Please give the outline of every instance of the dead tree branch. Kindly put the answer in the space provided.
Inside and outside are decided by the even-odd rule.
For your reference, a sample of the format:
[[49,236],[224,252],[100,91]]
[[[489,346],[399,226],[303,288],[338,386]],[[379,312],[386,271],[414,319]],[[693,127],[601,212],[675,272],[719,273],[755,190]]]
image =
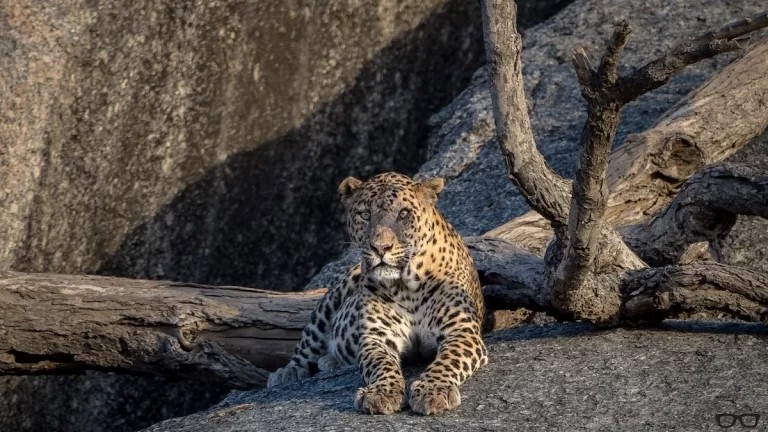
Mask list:
[[[545,204],[562,200],[561,191],[547,199],[541,196],[541,192],[554,184],[550,180],[542,190],[524,184],[537,176],[547,178],[549,167],[541,164],[530,164],[523,167],[523,173],[510,169],[508,174],[516,179],[521,191],[533,208],[555,224],[556,241],[549,247],[545,261],[553,270],[549,279],[551,304],[557,312],[569,317],[606,325],[621,323],[623,298],[618,288],[626,272],[645,268],[646,264],[629,249],[622,239],[606,220],[605,214],[608,202],[606,183],[609,153],[618,127],[621,110],[625,104],[648,91],[661,85],[687,66],[708,57],[740,47],[748,28],[759,28],[752,19],[710,33],[715,36],[724,35],[729,38],[701,37],[676,47],[660,59],[647,65],[627,77],[619,76],[617,71],[621,53],[630,33],[629,25],[623,21],[617,25],[612,39],[597,69],[593,68],[583,49],[575,48],[573,62],[583,95],[588,105],[587,119],[581,136],[582,152],[570,202],[567,230],[561,229],[561,215]],[[523,144],[508,133],[511,125],[528,125],[522,89],[519,36],[515,28],[515,8],[512,2],[485,0],[483,4],[486,48],[491,74],[491,91],[498,136],[505,157],[516,150],[536,154],[528,158],[542,158],[535,146]],[[506,101],[515,101],[513,109],[505,105]],[[505,70],[518,72],[505,75]],[[516,115],[523,118],[502,117]]]
[[622,269],[635,269],[645,267],[644,263],[633,254],[603,221],[608,194],[605,182],[609,153],[618,127],[622,103],[615,98],[618,77],[617,70],[620,55],[631,32],[628,23],[624,20],[617,25],[611,42],[597,70],[591,67],[583,49],[578,48],[573,51],[573,64],[580,82],[583,97],[587,100],[588,110],[587,118],[581,137],[582,150],[579,167],[573,185],[567,236],[559,235],[558,243],[565,251],[553,251],[560,261],[553,275],[551,296],[553,304],[559,310],[580,318],[601,321],[616,321],[615,313],[606,314],[602,304],[617,312],[620,301],[618,293],[596,277],[601,273],[605,273],[596,261],[599,255],[609,249],[616,251],[610,257],[611,264]]
[[645,269],[628,273],[623,280],[620,289],[624,297],[622,316],[629,322],[651,322],[693,311],[718,311],[731,317],[751,321],[765,321],[768,302],[768,276],[752,270],[726,265],[708,263]]
[[[665,114],[653,127],[642,133],[631,135],[610,155],[607,183],[610,195],[605,215],[606,222],[614,226],[642,223],[670,203],[684,181],[703,166],[719,161],[731,155],[768,127],[768,41],[755,47],[738,60],[727,66]],[[485,234],[505,239],[541,256],[553,235],[546,220],[532,211]]]
[[706,241],[711,248],[715,259],[722,261],[722,243],[740,214],[768,218],[768,176],[765,172],[765,168],[752,165],[729,164],[706,167],[690,178],[672,203],[647,223],[634,225],[622,228],[622,235],[627,243],[644,261],[653,266],[662,266],[678,263],[691,245]]
[[568,182],[559,176],[550,168],[541,154],[537,149],[529,119],[522,78],[522,64],[520,58],[522,40],[516,28],[516,5],[514,1],[502,0],[484,0],[483,5],[483,18],[486,53],[490,75],[494,88],[491,93],[497,134],[509,177],[523,193],[530,206],[535,209],[549,221],[561,225],[566,225],[568,210]]
[[728,23],[718,29],[710,31],[690,41],[682,43],[674,47],[661,57],[647,64],[628,76],[620,79],[617,88],[619,92],[617,98],[625,104],[648,92],[665,84],[686,67],[699,61],[724,53],[745,48],[748,44],[750,39],[749,33],[768,26],[768,12],[762,12],[753,16]]

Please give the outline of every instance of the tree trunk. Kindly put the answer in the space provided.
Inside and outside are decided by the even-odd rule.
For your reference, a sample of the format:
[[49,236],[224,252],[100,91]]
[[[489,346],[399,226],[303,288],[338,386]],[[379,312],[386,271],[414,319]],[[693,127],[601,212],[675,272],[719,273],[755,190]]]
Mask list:
[[105,277],[1,272],[0,280],[0,374],[27,374],[82,370],[88,368],[186,376],[194,379],[219,381],[234,388],[250,388],[264,385],[268,372],[287,362],[315,304],[325,290],[286,294],[240,287],[218,287],[158,281],[148,281]]

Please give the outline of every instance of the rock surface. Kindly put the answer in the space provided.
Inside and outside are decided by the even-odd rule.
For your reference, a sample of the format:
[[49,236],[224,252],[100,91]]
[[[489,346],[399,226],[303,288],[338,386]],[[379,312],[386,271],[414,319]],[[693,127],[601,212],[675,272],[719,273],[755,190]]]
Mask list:
[[173,1],[108,2],[28,0],[11,0],[0,5],[0,72],[2,141],[0,148],[0,268],[39,272],[110,274],[289,290],[303,284],[331,253],[340,251],[341,241],[333,206],[336,184],[348,173],[368,174],[381,169],[415,170],[423,159],[427,117],[460,92],[483,59],[478,3],[459,0],[316,2],[306,0],[243,2],[211,0],[180,4]]
[[42,376],[26,377],[2,376],[0,383],[0,431],[71,431],[75,432],[116,431],[133,431],[150,425],[162,419],[183,415],[206,409],[222,400],[227,395],[228,389],[203,383],[188,382],[159,377],[133,376],[104,372],[91,371],[81,375]]
[[763,416],[760,426],[768,425],[768,371],[763,362],[768,352],[764,326],[720,323],[694,323],[677,321],[668,323],[655,330],[620,330],[599,331],[582,324],[529,325],[489,336],[490,362],[462,387],[462,403],[457,411],[436,417],[422,417],[406,411],[390,416],[359,415],[353,408],[353,395],[359,384],[356,371],[348,369],[331,372],[293,384],[267,390],[232,393],[219,407],[187,417],[169,420],[148,428],[146,432],[313,431],[435,431],[462,430],[506,431],[513,430],[538,431],[716,431],[715,413],[757,413]]

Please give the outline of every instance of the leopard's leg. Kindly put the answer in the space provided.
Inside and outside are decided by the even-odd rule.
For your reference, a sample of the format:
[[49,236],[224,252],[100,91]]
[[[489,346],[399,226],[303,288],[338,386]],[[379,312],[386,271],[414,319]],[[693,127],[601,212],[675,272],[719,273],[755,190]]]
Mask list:
[[[454,409],[460,405],[461,401],[459,386],[465,381],[478,369],[488,363],[487,350],[481,335],[481,326],[468,295],[463,291],[457,291],[456,296],[446,297],[454,300],[437,302],[431,310],[431,316],[426,317],[428,322],[439,322],[438,351],[435,358],[418,379],[411,383],[409,394],[409,405],[414,412],[426,415],[437,414]],[[466,302],[466,306],[456,307],[456,298]]]
[[375,297],[369,297],[362,300],[361,310],[359,318],[360,342],[358,357],[359,370],[365,385],[356,391],[355,406],[360,411],[372,414],[390,414],[402,410],[405,399],[405,383],[401,369],[400,357],[407,344],[410,331],[410,322],[390,304],[386,303]]
[[[350,288],[359,281],[360,273],[359,266],[355,266],[348,272],[346,277],[340,284],[328,291],[318,304],[311,314],[310,319],[303,331],[301,340],[295,349],[292,357],[288,364],[271,374],[268,379],[267,386],[271,387],[315,375],[320,370],[318,363],[324,357],[328,355],[328,346],[333,318],[350,292]],[[332,362],[325,361],[322,365],[327,368]]]

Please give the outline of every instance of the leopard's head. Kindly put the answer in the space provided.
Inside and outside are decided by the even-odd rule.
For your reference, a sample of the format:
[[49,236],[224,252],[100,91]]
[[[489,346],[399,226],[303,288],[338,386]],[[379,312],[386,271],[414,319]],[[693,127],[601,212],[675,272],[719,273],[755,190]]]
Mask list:
[[405,175],[394,173],[383,173],[363,182],[350,176],[342,182],[338,189],[346,209],[347,229],[352,242],[362,251],[362,271],[374,280],[386,283],[390,283],[400,278],[403,271],[417,253],[433,240],[437,215],[435,207],[436,200],[444,185],[443,179],[436,178],[417,183]]

